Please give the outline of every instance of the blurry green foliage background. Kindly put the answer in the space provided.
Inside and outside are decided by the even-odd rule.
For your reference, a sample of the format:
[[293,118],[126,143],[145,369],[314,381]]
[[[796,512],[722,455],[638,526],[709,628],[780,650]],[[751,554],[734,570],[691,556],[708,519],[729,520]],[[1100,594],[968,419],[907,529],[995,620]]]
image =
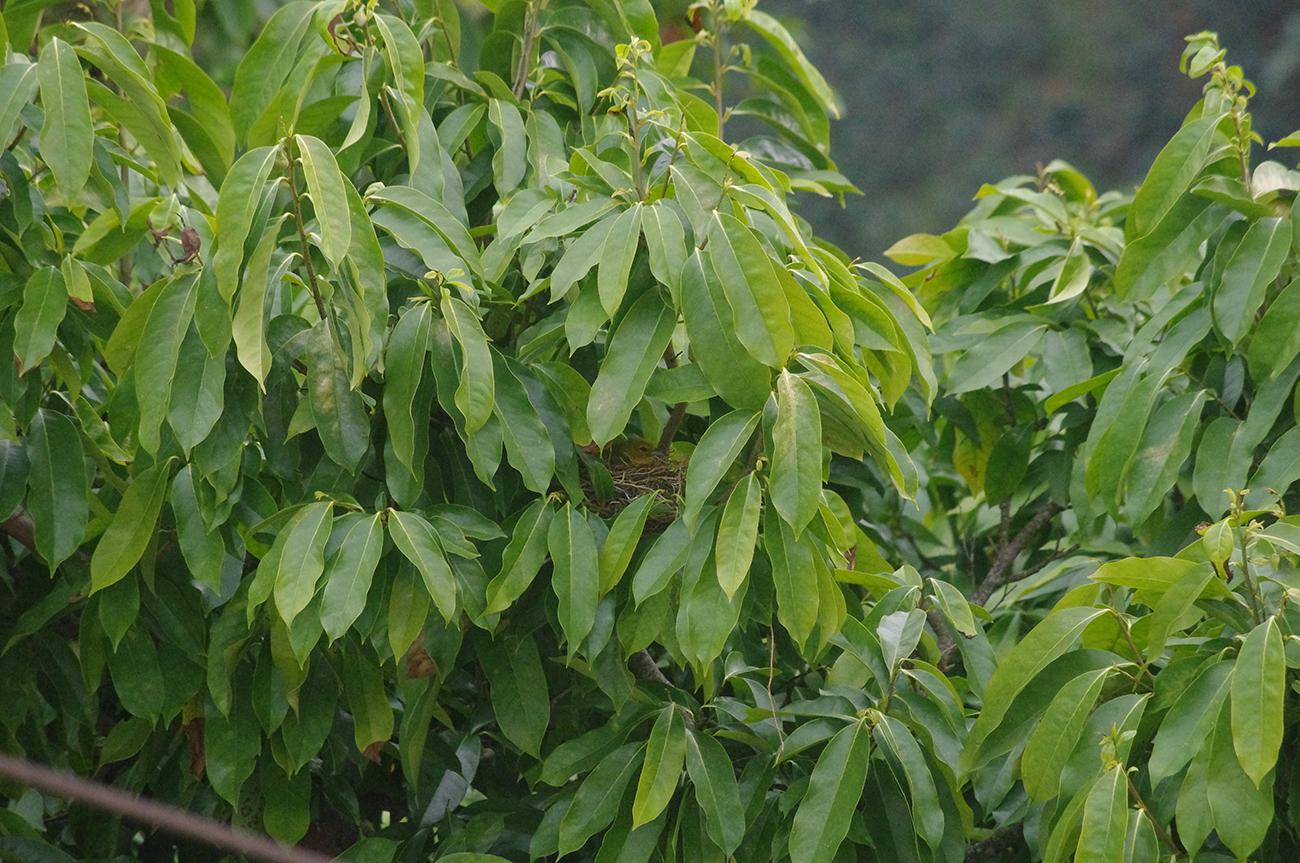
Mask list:
[[[782,18],[843,99],[844,118],[832,126],[832,153],[842,173],[867,194],[841,208],[838,201],[806,201],[799,211],[812,219],[818,232],[853,254],[874,258],[893,241],[915,231],[941,231],[964,213],[980,184],[1034,169],[1056,157],[1072,161],[1104,189],[1134,184],[1197,95],[1199,87],[1176,70],[1185,35],[1206,29],[1219,31],[1224,45],[1261,89],[1253,107],[1259,132],[1269,141],[1300,127],[1300,6],[1287,0],[774,0],[761,0],[764,9]],[[208,0],[194,51],[201,64],[227,85],[251,37],[278,4],[273,0]],[[654,0],[665,30],[683,20],[688,0]]]

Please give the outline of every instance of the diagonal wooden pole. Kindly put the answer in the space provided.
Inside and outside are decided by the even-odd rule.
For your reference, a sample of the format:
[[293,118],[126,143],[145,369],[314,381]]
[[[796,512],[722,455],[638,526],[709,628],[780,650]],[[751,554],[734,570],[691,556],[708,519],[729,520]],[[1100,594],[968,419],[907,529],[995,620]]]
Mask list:
[[0,777],[133,820],[171,834],[205,843],[244,857],[269,863],[329,863],[330,858],[313,851],[281,845],[268,837],[256,834],[165,804],[135,795],[106,784],[49,768],[19,757],[0,753]]

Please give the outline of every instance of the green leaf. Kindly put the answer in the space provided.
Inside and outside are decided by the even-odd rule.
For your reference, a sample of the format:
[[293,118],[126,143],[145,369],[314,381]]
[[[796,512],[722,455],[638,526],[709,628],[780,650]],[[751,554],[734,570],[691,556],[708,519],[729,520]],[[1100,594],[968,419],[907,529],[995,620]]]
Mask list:
[[169,282],[150,309],[132,367],[139,413],[138,441],[148,453],[157,453],[161,444],[160,428],[170,406],[182,342],[193,318],[197,296],[197,277],[182,278]]
[[307,187],[321,234],[320,247],[326,259],[336,268],[340,265],[351,241],[351,226],[345,189],[346,181],[340,171],[332,150],[321,140],[309,135],[296,135],[295,138]]
[[811,773],[807,790],[796,811],[790,833],[789,844],[792,863],[831,863],[848,832],[854,811],[863,792],[870,756],[870,730],[864,721],[859,720],[848,725],[834,735],[818,759]]
[[657,291],[648,291],[637,300],[611,336],[587,405],[587,420],[594,442],[602,447],[623,431],[634,409],[641,400],[650,377],[669,344],[675,324],[675,315],[662,301]]
[[772,435],[774,445],[769,490],[772,505],[798,536],[817,513],[821,497],[822,477],[822,434],[820,410],[809,386],[786,370],[782,370],[777,383],[777,413]]
[[494,351],[494,410],[501,423],[504,444],[509,462],[519,473],[525,487],[543,495],[549,488],[555,472],[556,457],[550,434],[510,361]]
[[415,568],[403,562],[395,567],[390,587],[387,614],[387,624],[389,645],[395,658],[403,656],[424,630],[432,601],[426,586]]
[[1072,242],[1066,254],[1061,260],[1061,267],[1052,283],[1048,299],[1048,304],[1065,302],[1083,293],[1087,288],[1093,273],[1093,267],[1083,243],[1081,239],[1076,237]]
[[659,283],[669,288],[675,298],[679,295],[681,279],[687,256],[687,248],[684,228],[676,210],[661,201],[642,208],[641,225],[648,252],[648,261],[652,274]]
[[265,379],[271,368],[272,358],[266,335],[265,313],[268,290],[273,287],[270,283],[270,268],[272,257],[278,245],[279,232],[287,213],[268,224],[248,260],[243,281],[239,288],[238,303],[232,321],[232,336],[239,362],[258,382],[261,389],[265,393]]
[[815,98],[820,109],[829,116],[838,119],[840,112],[835,95],[818,70],[807,60],[798,44],[782,24],[772,16],[751,8],[743,18],[743,22],[766,39],[789,66],[794,74]]
[[230,304],[239,284],[239,271],[243,261],[245,243],[277,153],[277,148],[268,146],[250,150],[236,161],[222,182],[217,202],[215,235],[217,246],[212,265],[215,272],[219,293]]
[[393,452],[399,462],[413,472],[416,477],[422,476],[423,465],[416,464],[417,440],[416,396],[427,361],[429,348],[431,315],[429,303],[419,303],[403,312],[389,337],[385,354],[385,385],[383,395],[383,408]]
[[979,633],[970,604],[963,593],[955,586],[941,578],[928,578],[928,582],[935,598],[947,619],[959,633],[968,638],[974,638]]
[[1037,347],[1046,329],[1045,325],[1031,321],[1017,320],[1003,326],[965,351],[949,369],[947,377],[949,393],[954,395],[989,388],[999,381],[1003,375]]
[[1257,313],[1264,301],[1268,287],[1278,275],[1292,245],[1292,230],[1290,220],[1285,218],[1267,218],[1254,223],[1243,237],[1225,268],[1214,295],[1213,310],[1216,329],[1234,346],[1243,340],[1254,328]]
[[685,484],[685,502],[681,518],[692,524],[719,484],[748,444],[760,415],[746,410],[735,410],[713,421],[700,438],[690,457]]
[[354,742],[359,752],[365,753],[374,744],[388,741],[392,736],[394,728],[394,716],[386,691],[383,671],[368,653],[348,642],[343,650],[340,675],[343,685],[345,698],[353,718]]
[[38,85],[37,64],[14,62],[0,67],[0,141],[7,143],[12,140],[16,124],[19,120],[22,109],[32,101]]
[[620,213],[613,221],[603,244],[597,270],[597,285],[599,298],[606,315],[612,319],[620,308],[628,286],[628,281],[640,237],[642,217],[642,206],[638,203]]
[[734,487],[723,510],[718,530],[716,552],[718,582],[729,599],[733,598],[748,576],[757,542],[763,498],[761,483],[752,471]]
[[617,586],[629,566],[643,532],[647,519],[659,501],[658,493],[652,492],[640,496],[618,514],[599,552],[598,559],[600,574],[599,595],[604,596]]
[[536,643],[532,636],[524,634],[514,637],[504,636],[480,641],[479,658],[490,685],[491,699],[498,726],[506,738],[525,752],[535,757],[540,757],[541,745],[550,720],[550,698],[546,678]]
[[652,821],[666,808],[677,788],[684,766],[687,746],[685,724],[680,709],[671,703],[660,712],[651,731],[632,809],[634,829]]
[[48,358],[55,344],[58,328],[65,316],[68,305],[68,296],[64,279],[59,269],[54,267],[42,267],[33,271],[24,287],[22,305],[14,318],[14,349],[19,374],[23,374],[38,366]]
[[344,635],[362,613],[383,548],[384,532],[381,513],[370,516],[352,514],[345,516],[331,529],[333,535],[342,537],[337,548],[327,561],[324,573],[325,582],[320,613],[322,625],[331,642]]
[[453,619],[457,609],[457,586],[455,578],[436,533],[427,520],[415,513],[389,510],[387,523],[389,533],[398,549],[419,571],[427,590],[445,621],[449,622]]
[[1232,742],[1242,769],[1258,788],[1276,764],[1284,733],[1284,708],[1286,689],[1286,663],[1281,633],[1275,618],[1271,618],[1254,628],[1243,641],[1232,677],[1230,692]]
[[590,526],[582,514],[567,502],[548,526],[547,545],[553,564],[552,587],[559,601],[559,621],[571,654],[576,651],[594,626],[599,589],[599,566],[595,540]]
[[493,365],[487,339],[477,316],[465,302],[446,293],[441,302],[441,311],[448,328],[460,350],[460,381],[455,392],[455,404],[465,418],[465,434],[471,435],[480,430],[492,415],[495,395],[495,387]]
[[769,505],[766,511],[763,524],[763,542],[771,567],[777,603],[777,618],[798,646],[804,647],[818,619],[818,587],[814,556],[818,553],[812,546],[812,538],[807,535],[796,537],[787,523],[777,515],[775,509]]
[[704,815],[708,835],[725,854],[733,855],[744,838],[746,827],[745,815],[731,760],[722,745],[713,736],[688,729],[686,741],[686,766],[697,802]]
[[1055,797],[1059,789],[1066,762],[1079,744],[1087,723],[1111,669],[1101,668],[1077,676],[1061,687],[1053,697],[1028,740],[1020,760],[1020,773],[1027,794],[1035,801],[1047,801]]
[[971,728],[963,759],[972,759],[985,739],[1002,723],[1013,700],[1045,667],[1068,650],[1092,621],[1109,612],[1105,609],[1082,607],[1068,607],[1053,611],[1003,657],[985,689],[982,710]]
[[1110,863],[1124,859],[1124,845],[1128,824],[1128,787],[1125,768],[1122,764],[1115,764],[1104,771],[1093,785],[1084,804],[1080,836],[1074,859],[1078,863]]
[[527,138],[521,114],[514,104],[499,99],[491,99],[488,106],[488,119],[499,139],[492,160],[493,173],[498,193],[504,194],[513,190],[523,181],[527,167]]
[[682,518],[678,518],[668,526],[645,554],[633,578],[632,591],[634,599],[638,606],[667,587],[670,580],[686,563],[691,535],[691,529]]
[[55,36],[41,50],[36,70],[44,116],[40,137],[40,156],[50,168],[61,192],[68,197],[76,195],[85,186],[92,165],[94,137],[83,70],[73,47]]
[[424,89],[425,67],[421,45],[404,20],[383,13],[375,15],[374,20],[384,43],[384,58],[393,75],[401,100],[400,104],[405,148],[407,152],[409,174],[414,176],[422,156],[435,161],[438,157],[437,153],[421,154],[418,118],[424,111]]
[[359,393],[350,387],[346,367],[346,359],[335,341],[327,321],[320,321],[313,329],[308,342],[308,404],[321,442],[329,459],[350,473],[356,474],[369,450],[370,421]]
[[702,263],[700,252],[696,251],[689,258],[683,271],[681,290],[682,312],[691,347],[692,358],[700,367],[707,381],[728,404],[736,408],[759,409],[770,394],[770,371],[750,355],[737,339],[735,321],[730,305],[712,268]]
[[170,480],[171,459],[153,466],[132,478],[111,520],[97,544],[91,560],[91,592],[99,591],[121,580],[139,561],[155,534],[155,530]]
[[1204,167],[1212,145],[1214,132],[1223,117],[1215,115],[1201,117],[1183,126],[1156,156],[1130,207],[1125,232],[1129,239],[1140,237],[1152,231],[1169,212],[1197,178]]
[[36,549],[53,571],[76,551],[85,535],[88,517],[89,479],[77,427],[67,416],[43,408],[37,412],[28,431],[26,443],[29,466],[27,508],[33,520]]
[[546,559],[548,530],[554,513],[543,498],[532,502],[519,517],[503,554],[500,572],[488,585],[486,613],[493,614],[505,611],[521,596],[540,570]]
[[944,837],[945,818],[934,779],[920,746],[907,725],[892,717],[883,714],[873,730],[877,745],[890,752],[902,767],[908,785],[913,822],[916,833],[935,851],[939,850]]
[[173,481],[169,500],[176,524],[178,543],[187,567],[198,582],[209,587],[214,591],[219,591],[221,586],[222,565],[226,556],[224,542],[219,531],[209,529],[200,512],[192,471],[190,465],[184,465]]
[[275,575],[273,593],[276,607],[286,626],[291,625],[297,615],[310,604],[325,566],[325,550],[332,526],[332,501],[317,501],[301,508],[284,527],[285,538]]
[[4,439],[0,444],[0,520],[9,518],[19,506],[23,499],[29,474],[29,464],[26,451],[20,442]]
[[581,848],[591,836],[609,826],[617,815],[619,805],[636,769],[640,764],[641,744],[629,742],[599,761],[582,783],[563,815],[559,828],[559,852],[562,857]]
[[1273,823],[1273,783],[1256,784],[1244,773],[1233,750],[1234,735],[1229,725],[1227,706],[1219,712],[1219,720],[1211,739],[1204,743],[1210,750],[1209,763],[1204,782],[1205,793],[1219,838],[1239,860],[1246,860],[1264,841]]
[[772,368],[781,368],[793,349],[795,340],[788,301],[773,268],[770,257],[749,228],[734,217],[716,212],[708,225],[707,250],[711,266],[734,315],[736,337],[754,359]]
[[1215,662],[1205,669],[1186,687],[1167,713],[1154,738],[1151,755],[1148,761],[1148,773],[1154,787],[1183,768],[1212,734],[1220,713],[1220,709],[1228,695],[1233,667],[1232,662]]

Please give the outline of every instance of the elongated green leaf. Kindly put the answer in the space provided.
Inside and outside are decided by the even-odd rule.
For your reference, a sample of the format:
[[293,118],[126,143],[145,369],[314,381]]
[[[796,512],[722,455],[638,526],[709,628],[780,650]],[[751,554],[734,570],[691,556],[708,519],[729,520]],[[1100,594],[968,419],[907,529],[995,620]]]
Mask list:
[[436,533],[428,521],[416,513],[408,512],[390,511],[388,515],[388,531],[398,549],[419,571],[427,590],[445,621],[450,622],[456,613],[457,605],[457,586],[455,578]]
[[793,72],[816,99],[821,110],[831,117],[839,118],[840,112],[834,93],[820,73],[806,58],[795,40],[780,22],[769,14],[751,8],[743,18],[744,23],[764,37],[790,66]]
[[1284,732],[1284,706],[1286,686],[1286,666],[1281,633],[1275,618],[1271,617],[1250,632],[1243,641],[1233,673],[1230,691],[1232,742],[1242,769],[1258,787],[1276,764]]
[[1019,320],[1003,326],[968,350],[952,365],[948,373],[949,393],[958,394],[989,387],[1037,346],[1047,328],[1043,325],[1030,321]]
[[320,248],[325,258],[337,268],[348,250],[351,238],[351,228],[345,188],[347,182],[341,173],[332,151],[322,140],[309,135],[297,135],[295,138],[308,191],[311,197],[321,236]]
[[527,139],[522,116],[514,104],[500,99],[492,99],[488,106],[488,119],[498,136],[498,143],[492,159],[493,172],[498,192],[504,194],[516,188],[523,180],[527,167]]
[[[405,149],[407,153],[409,173],[414,177],[422,156],[418,128],[418,118],[424,111],[424,59],[419,41],[404,20],[390,15],[378,14],[374,20],[384,42],[384,58],[391,71],[401,98],[401,110]],[[429,153],[426,158],[437,159],[438,153]]]
[[1223,704],[1228,695],[1233,667],[1232,662],[1217,662],[1205,669],[1190,683],[1170,709],[1155,736],[1147,768],[1153,785],[1157,785],[1166,778],[1175,774],[1191,761],[1213,730]]
[[64,279],[59,269],[54,267],[41,267],[34,271],[24,286],[22,304],[14,319],[14,349],[19,373],[23,374],[40,365],[50,354],[56,341],[58,327],[65,317],[68,305],[68,296]]
[[331,531],[336,534],[341,534],[342,538],[333,555],[328,559],[324,573],[325,580],[320,613],[323,629],[332,642],[348,631],[364,609],[368,593],[383,549],[384,533],[381,514],[377,513],[372,516],[354,514],[344,517]]
[[938,851],[943,840],[945,818],[934,779],[920,746],[915,737],[905,724],[890,716],[882,716],[879,723],[874,727],[874,735],[877,745],[891,753],[901,766],[908,785],[913,822],[917,835],[923,838],[930,847]]
[[683,518],[688,522],[693,522],[723,478],[747,445],[759,418],[757,413],[736,409],[713,422],[701,437],[692,453],[687,472]]
[[733,598],[748,576],[757,542],[762,505],[762,487],[755,474],[751,472],[734,487],[724,508],[719,524],[716,552],[718,582],[728,598]]
[[455,402],[465,419],[465,434],[471,435],[480,430],[492,415],[495,395],[494,370],[487,339],[478,318],[465,302],[448,294],[443,297],[441,304],[442,315],[460,351],[460,381],[455,392]]
[[822,435],[820,410],[810,388],[786,369],[778,376],[777,393],[777,417],[772,432],[774,447],[769,491],[771,503],[790,526],[797,537],[817,513],[821,495],[822,475]]
[[1110,670],[1103,668],[1084,673],[1070,681],[1055,694],[1027,743],[1020,762],[1020,770],[1026,793],[1034,800],[1045,801],[1055,796],[1060,785],[1061,775],[1067,760],[1078,744]]
[[502,557],[501,572],[488,584],[486,613],[498,613],[507,609],[523,594],[544,563],[547,555],[547,542],[548,532],[554,511],[541,499],[535,501],[520,515]]
[[560,855],[566,855],[582,847],[590,837],[612,823],[618,812],[619,804],[641,761],[641,743],[630,743],[624,745],[600,760],[580,785],[576,794],[565,810],[559,826],[558,846]]
[[15,125],[19,120],[21,110],[32,101],[38,85],[37,64],[15,62],[0,67],[0,141],[7,143],[13,139]]
[[971,729],[964,758],[973,758],[980,744],[1002,723],[1013,700],[1046,666],[1069,649],[1089,623],[1108,612],[1104,609],[1081,607],[1070,607],[1054,611],[1028,633],[1001,661],[985,689],[982,710]]
[[599,566],[595,540],[588,522],[578,510],[567,504],[552,520],[548,528],[547,545],[553,564],[552,587],[559,601],[559,620],[571,654],[577,651],[595,623],[599,586]]
[[384,414],[393,451],[398,461],[414,472],[417,477],[422,475],[422,467],[415,464],[417,429],[417,419],[413,412],[416,406],[416,394],[426,366],[429,347],[431,314],[429,304],[421,303],[403,312],[389,338],[385,356],[385,386],[383,396]]
[[1080,863],[1108,863],[1123,860],[1124,842],[1128,825],[1128,788],[1125,770],[1121,763],[1108,768],[1096,781],[1089,792],[1084,806],[1079,840],[1074,860]]
[[666,808],[676,789],[684,767],[687,747],[685,725],[680,710],[674,705],[669,705],[660,712],[651,731],[632,809],[634,829],[653,820]]
[[734,217],[718,212],[709,224],[707,248],[710,262],[734,315],[736,337],[754,359],[776,369],[783,366],[794,345],[794,334],[788,301],[774,272],[770,257],[749,228]]
[[549,431],[529,397],[527,390],[509,361],[494,351],[494,410],[501,423],[503,440],[509,462],[519,473],[526,488],[538,493],[545,493],[549,488],[555,472],[556,456]]
[[1225,704],[1221,709],[1212,738],[1204,743],[1210,750],[1208,768],[1204,780],[1204,792],[1217,834],[1227,848],[1240,860],[1248,859],[1265,840],[1274,819],[1274,788],[1271,782],[1257,783],[1244,772],[1234,751],[1236,736],[1230,727],[1229,710]]
[[53,571],[75,552],[85,535],[88,513],[89,480],[77,428],[71,420],[62,414],[43,409],[36,413],[26,437],[27,455],[29,464],[27,508],[34,524],[34,539],[37,550]]
[[40,154],[49,166],[62,193],[70,197],[80,192],[87,180],[92,166],[94,137],[83,70],[75,52],[70,45],[55,36],[42,49],[37,67],[44,118],[40,138]]
[[239,363],[258,381],[260,387],[265,391],[265,381],[271,365],[272,358],[266,335],[265,314],[268,289],[273,287],[270,283],[270,268],[272,256],[277,246],[279,231],[287,214],[268,224],[266,231],[259,239],[245,266],[245,276],[239,289],[238,304],[232,320],[232,335]]
[[277,610],[287,626],[310,604],[325,566],[325,550],[332,526],[332,503],[328,501],[317,501],[301,508],[284,527],[286,534],[275,575],[273,594]]
[[789,840],[792,863],[831,863],[848,832],[853,813],[863,792],[870,757],[871,733],[865,721],[856,721],[836,733],[818,759],[810,777],[808,789],[795,814]]
[[722,745],[711,735],[688,730],[686,741],[686,766],[696,798],[705,819],[706,830],[712,841],[728,855],[733,855],[745,836],[745,816],[731,760]]
[[1291,246],[1292,232],[1290,220],[1285,218],[1266,218],[1253,224],[1242,239],[1225,268],[1214,297],[1213,306],[1215,325],[1219,332],[1235,346],[1252,330],[1257,313],[1264,301],[1268,287],[1279,273]]
[[769,504],[763,522],[763,542],[771,567],[776,596],[778,619],[799,647],[804,646],[818,619],[818,587],[814,556],[817,552],[808,536],[796,537],[791,529]]
[[762,406],[770,393],[770,371],[750,355],[736,338],[733,314],[716,276],[707,262],[702,260],[700,252],[696,251],[689,258],[683,270],[681,290],[682,310],[694,360],[700,367],[707,381],[727,403],[736,408],[758,409]]
[[351,473],[356,473],[369,449],[370,421],[359,393],[350,387],[346,367],[346,360],[334,339],[327,321],[320,321],[309,338],[308,403],[319,436],[326,453],[333,462]]
[[1143,236],[1155,228],[1199,175],[1209,154],[1215,129],[1222,118],[1218,116],[1203,116],[1182,127],[1157,155],[1132,204],[1125,233],[1130,239]]
[[215,234],[217,246],[212,265],[215,272],[219,293],[230,304],[239,284],[239,271],[243,262],[244,248],[255,214],[276,157],[276,148],[267,146],[250,150],[238,159],[224,178],[217,201]]
[[636,204],[620,213],[613,221],[603,244],[597,271],[597,286],[601,305],[608,317],[613,318],[621,306],[628,286],[628,281],[640,237],[642,216],[642,205]]
[[534,639],[528,635],[483,640],[478,654],[491,688],[491,700],[498,724],[505,737],[529,755],[540,757],[541,743],[550,719],[550,697],[542,662]]
[[641,538],[647,519],[659,501],[658,495],[652,492],[639,497],[620,512],[614,521],[598,555],[600,574],[600,595],[604,596],[619,583],[631,562],[634,553]]
[[633,578],[632,590],[635,601],[639,605],[666,588],[670,580],[686,562],[692,530],[680,517],[668,526],[645,554]]
[[594,442],[602,447],[622,432],[635,407],[641,400],[650,377],[669,344],[675,324],[675,317],[655,291],[648,291],[634,304],[611,337],[606,354],[592,388],[587,407],[587,420]]
[[104,533],[100,538],[91,560],[91,591],[99,591],[121,580],[141,558],[154,534],[170,479],[171,459],[149,468],[132,479]]
[[384,672],[368,652],[349,645],[342,651],[341,676],[346,701],[353,718],[354,742],[359,752],[365,752],[374,744],[381,743],[390,739],[394,729],[393,711],[385,691]]

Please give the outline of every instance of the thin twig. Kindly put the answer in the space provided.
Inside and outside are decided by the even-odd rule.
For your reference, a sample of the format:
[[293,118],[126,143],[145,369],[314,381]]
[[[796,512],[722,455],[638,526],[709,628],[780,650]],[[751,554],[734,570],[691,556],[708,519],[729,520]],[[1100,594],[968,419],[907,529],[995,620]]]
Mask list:
[[174,835],[205,843],[243,857],[274,863],[328,863],[329,858],[313,851],[280,845],[271,839],[163,803],[138,796],[106,784],[49,768],[18,757],[0,753],[0,776],[41,791],[124,817]]
[[1012,580],[1012,566],[1016,558],[1028,545],[1041,528],[1064,509],[1060,504],[1049,502],[1030,518],[1009,542],[1001,544],[994,561],[987,575],[971,594],[971,601],[983,605],[997,589]]

